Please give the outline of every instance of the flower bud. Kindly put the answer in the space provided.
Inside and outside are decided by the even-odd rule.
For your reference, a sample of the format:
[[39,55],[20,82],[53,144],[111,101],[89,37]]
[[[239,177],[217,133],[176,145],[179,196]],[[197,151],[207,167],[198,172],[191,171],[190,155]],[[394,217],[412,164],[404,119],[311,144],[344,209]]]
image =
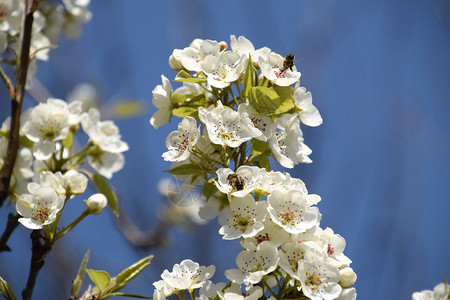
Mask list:
[[353,269],[349,267],[343,268],[345,269],[340,270],[340,279],[339,284],[344,288],[350,288],[355,282],[357,278],[357,276]]
[[86,200],[86,204],[88,209],[90,213],[95,214],[100,214],[102,210],[107,204],[107,201],[106,196],[100,193],[97,193],[92,195]]
[[220,51],[222,51],[228,49],[228,44],[224,41],[220,41],[219,43],[220,47]]

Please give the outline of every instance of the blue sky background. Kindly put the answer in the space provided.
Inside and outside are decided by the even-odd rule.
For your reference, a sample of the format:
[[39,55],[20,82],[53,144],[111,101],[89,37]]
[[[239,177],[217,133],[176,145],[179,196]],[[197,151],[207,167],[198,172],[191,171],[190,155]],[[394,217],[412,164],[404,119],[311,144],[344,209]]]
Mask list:
[[[155,225],[163,201],[156,196],[156,183],[169,175],[161,172],[171,166],[162,159],[165,136],[177,127],[177,120],[155,131],[147,122],[155,110],[151,105],[152,89],[161,82],[161,73],[173,80],[175,74],[166,61],[174,48],[185,48],[195,37],[229,41],[230,34],[246,36],[257,48],[266,46],[283,55],[295,53],[297,67],[302,73],[301,82],[310,92],[325,122],[318,128],[304,128],[305,143],[312,148],[312,164],[298,166],[289,172],[305,181],[309,191],[323,196],[319,208],[323,216],[321,226],[332,228],[347,240],[346,252],[359,278],[355,285],[360,299],[409,299],[414,291],[432,288],[450,273],[450,224],[449,220],[450,204],[450,117],[450,5],[444,0],[403,0],[355,1],[344,0],[266,1],[178,1],[111,0],[92,2],[93,20],[84,26],[82,37],[76,41],[61,40],[58,48],[51,52],[49,63],[40,63],[37,77],[53,96],[64,99],[76,83],[87,82],[97,85],[106,107],[123,98],[143,100],[148,110],[139,118],[116,121],[130,149],[126,154],[126,167],[114,176],[112,181],[127,215],[144,231]],[[70,280],[76,273],[78,265],[87,249],[91,250],[90,268],[107,270],[112,275],[151,252],[156,256],[149,268],[126,291],[150,295],[153,291],[152,282],[158,280],[161,272],[188,257],[204,265],[216,264],[215,281],[225,281],[224,270],[236,267],[234,260],[241,248],[236,241],[221,240],[216,221],[197,228],[171,230],[164,247],[147,251],[134,249],[118,232],[112,215],[108,212],[98,216],[91,216],[58,244],[49,256],[37,283],[34,299],[66,299],[70,292]],[[13,253],[0,253],[0,273],[19,294],[25,285],[30,251],[29,230],[20,227],[11,239]],[[77,216],[82,208],[80,200],[67,215],[67,220]],[[0,112],[3,118],[8,114],[9,106],[5,104]],[[6,218],[7,211],[2,209],[0,220]]]

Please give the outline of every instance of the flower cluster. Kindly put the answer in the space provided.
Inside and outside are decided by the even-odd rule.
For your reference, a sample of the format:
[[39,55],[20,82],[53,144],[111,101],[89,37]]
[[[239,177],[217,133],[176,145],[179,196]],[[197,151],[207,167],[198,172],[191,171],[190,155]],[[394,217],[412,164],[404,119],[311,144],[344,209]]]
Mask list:
[[182,295],[187,290],[193,298],[198,287],[199,299],[237,299],[244,298],[258,299],[264,295],[275,298],[342,299],[356,299],[356,290],[352,287],[357,278],[350,266],[351,261],[344,253],[346,243],[344,238],[329,228],[320,228],[321,215],[317,206],[321,196],[309,193],[303,181],[286,173],[272,170],[269,157],[273,157],[282,167],[291,168],[300,163],[311,163],[309,156],[312,151],[304,142],[301,125],[317,126],[322,123],[321,115],[312,102],[312,94],[300,85],[300,76],[291,53],[285,57],[273,52],[267,47],[256,49],[251,42],[242,36],[238,38],[232,35],[229,50],[226,42],[195,39],[188,48],[174,50],[169,60],[170,67],[179,72],[174,79],[184,85],[174,90],[169,80],[163,75],[162,84],[153,89],[153,104],[158,108],[149,121],[156,128],[166,124],[174,115],[183,118],[176,131],[171,132],[166,140],[167,151],[162,155],[165,160],[173,163],[169,172],[184,183],[183,191],[202,185],[203,194],[207,201],[199,212],[200,218],[211,219],[217,217],[221,227],[219,232],[225,240],[239,239],[243,248],[236,258],[238,268],[226,270],[225,275],[231,282],[214,284],[209,279],[214,272],[188,260],[174,266],[172,274],[165,270],[161,280],[155,283],[154,299],[162,299],[173,294]]
[[450,299],[450,287],[447,282],[443,282],[436,285],[433,290],[424,290],[420,292],[414,292],[412,295],[412,300],[446,300]]
[[[80,37],[82,25],[87,22],[92,18],[92,14],[88,8],[90,0],[62,0],[62,3],[58,4],[53,1],[39,1],[38,5],[33,14],[34,19],[30,49],[31,58],[35,58],[41,60],[47,61],[49,49],[57,42],[62,31],[66,37],[74,39]],[[9,0],[0,0],[0,55],[10,57],[10,55],[6,49],[10,48],[14,54],[14,63],[19,54],[22,41],[21,35],[24,17],[26,13],[25,1]],[[36,64],[34,59],[32,59],[29,69],[31,76],[36,70]]]
[[[100,121],[99,111],[94,107],[84,112],[80,101],[74,101],[69,104],[60,99],[49,98],[46,103],[41,103],[23,113],[20,120],[21,126],[19,130],[21,145],[11,179],[9,195],[17,195],[13,198],[17,212],[22,216],[19,220],[23,225],[31,229],[39,229],[54,222],[69,199],[84,193],[88,182],[86,175],[99,187],[103,183],[100,175],[110,178],[124,166],[124,157],[122,153],[128,149],[128,145],[122,140],[117,127],[112,121]],[[10,117],[3,122],[0,132],[0,168],[6,157],[6,149],[8,141]],[[88,211],[95,214],[100,212],[106,204],[106,199],[102,194],[86,201]],[[84,147],[80,147],[76,134],[81,132],[81,128],[89,139]],[[85,160],[97,174],[85,169]]]

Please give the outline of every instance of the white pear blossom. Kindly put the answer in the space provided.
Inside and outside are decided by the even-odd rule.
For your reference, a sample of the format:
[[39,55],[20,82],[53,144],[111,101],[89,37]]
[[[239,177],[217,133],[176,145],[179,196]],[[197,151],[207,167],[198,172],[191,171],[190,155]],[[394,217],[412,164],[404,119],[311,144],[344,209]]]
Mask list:
[[266,218],[263,222],[264,228],[255,235],[256,236],[246,238],[240,243],[245,249],[250,250],[255,250],[259,244],[265,241],[269,241],[277,247],[286,242],[289,238],[289,233],[287,232],[276,224],[269,218]]
[[261,70],[262,75],[275,84],[279,86],[288,86],[293,84],[299,80],[300,76],[300,72],[298,72],[295,65],[292,68],[292,72],[289,68],[285,69],[283,66],[284,58],[280,55],[276,53],[272,52],[266,56],[260,56],[259,63]]
[[335,262],[338,267],[345,265],[350,265],[351,261],[348,257],[343,254],[344,248],[345,250],[346,243],[345,239],[340,235],[335,233],[331,228],[327,227],[321,234],[321,239],[326,246],[326,250],[327,254],[332,262]]
[[308,157],[313,151],[304,143],[303,134],[300,128],[297,115],[286,115],[275,120],[278,129],[269,141],[270,147],[275,158],[281,165],[287,168],[292,168],[299,163],[312,163],[311,159]]
[[[203,154],[208,156],[208,158],[218,160],[220,159],[219,154],[216,150],[214,146],[209,139],[206,131],[205,130],[196,143],[196,148]],[[205,183],[207,179],[207,175],[198,176],[191,174],[178,174],[173,176],[179,181],[184,181],[183,186],[180,192],[185,192]],[[190,155],[188,159],[172,163],[171,169],[178,167],[185,164],[202,164],[202,159],[194,155]]]
[[35,180],[39,182],[40,183],[34,182],[32,182],[28,184],[28,190],[31,192],[41,186],[45,186],[50,187],[59,195],[67,193],[66,192],[61,180],[61,174],[55,173],[53,173],[49,171],[43,171],[41,172],[36,174]]
[[340,276],[338,268],[326,260],[326,256],[321,255],[320,253],[313,250],[310,250],[305,253],[304,259],[299,262],[298,271],[298,276],[302,286],[303,293],[312,300],[331,299],[336,299],[341,294],[342,288],[338,283]]
[[187,259],[178,264],[174,264],[172,273],[165,269],[161,276],[164,281],[170,286],[178,290],[187,290],[191,291],[194,289],[201,288],[206,282],[209,279],[214,275],[215,270],[215,266],[211,265],[207,267],[203,266],[199,266],[199,264],[188,259]]
[[66,194],[77,195],[82,194],[86,190],[88,181],[85,175],[75,170],[70,170],[63,174],[59,172],[55,174],[58,178],[60,183],[64,187]]
[[89,22],[92,17],[92,12],[87,8],[91,0],[62,0],[65,6],[66,10],[69,15],[70,16],[66,17],[63,26],[64,33],[67,38],[74,39],[78,38],[81,34],[81,28],[83,24]]
[[197,121],[193,117],[187,116],[180,122],[178,126],[178,130],[170,133],[166,139],[166,146],[169,151],[165,152],[162,156],[164,160],[173,162],[186,160],[190,156],[190,152],[192,148],[197,142],[199,138],[200,134],[200,130],[197,126]]
[[18,10],[19,6],[19,2],[15,0],[1,0],[0,3],[0,53],[4,52],[8,46],[8,35],[14,35],[18,33],[20,29],[20,25],[21,19],[22,14]]
[[260,131],[260,135],[254,137],[262,141],[266,141],[272,136],[275,131],[275,125],[271,119],[267,115],[263,114],[256,114],[253,108],[250,104],[246,102],[247,103],[241,103],[238,108],[238,112],[245,115],[246,114],[250,119],[254,126]]
[[192,42],[190,46],[185,48],[182,50],[174,51],[173,54],[176,59],[181,62],[181,63],[187,70],[197,72],[203,71],[201,65],[204,59],[209,56],[218,56],[220,51],[220,45],[217,41],[196,39]]
[[320,221],[318,212],[308,207],[306,201],[306,197],[301,191],[295,190],[282,191],[280,190],[275,190],[266,198],[269,204],[268,209],[272,221],[288,232],[294,234],[303,232],[317,224]]
[[122,153],[113,153],[100,151],[97,153],[91,153],[87,158],[88,162],[92,167],[96,171],[103,176],[109,179],[111,179],[114,173],[120,171],[123,167],[125,163],[125,159]]
[[[13,169],[11,180],[12,180],[10,185],[12,186],[19,182],[33,177],[34,173],[31,168],[33,160],[31,151],[27,148],[20,148],[17,154],[17,157]],[[3,166],[5,161],[7,150],[8,144],[8,140],[0,137],[0,170]]]
[[27,138],[34,142],[33,149],[33,154],[36,159],[44,160],[50,158],[53,153],[54,153],[57,141],[63,140],[69,134],[69,111],[66,102],[64,100],[49,98],[46,103],[41,103],[35,107],[34,107],[22,129]]
[[45,225],[52,224],[55,220],[58,212],[63,208],[65,196],[63,195],[58,195],[54,189],[48,186],[29,186],[29,194],[23,194],[19,196],[16,202],[16,211],[22,216],[19,220],[24,226],[30,229],[40,229]]
[[88,111],[92,107],[97,107],[99,103],[99,96],[97,90],[93,84],[87,83],[81,83],[77,84],[67,96],[67,101],[70,103],[80,101],[82,107],[82,111]]
[[444,283],[440,283],[434,287],[433,291],[429,290],[424,290],[420,292],[414,292],[412,295],[412,300],[446,300],[450,298],[450,286],[445,281]]
[[222,52],[217,56],[213,56],[211,55],[206,57],[201,64],[202,70],[207,76],[207,82],[212,86],[218,88],[224,88],[229,86],[233,82],[239,79],[240,75],[244,72],[246,65],[246,58],[243,54],[242,56],[236,52],[226,51],[227,52]]
[[205,284],[199,289],[199,297],[196,297],[196,300],[207,300],[214,299],[218,293],[218,292],[222,290],[226,285],[224,282],[220,282],[216,284],[215,284],[209,280],[207,280]]
[[260,282],[263,276],[268,274],[275,270],[278,265],[279,257],[277,247],[270,242],[266,241],[258,245],[255,250],[244,250],[239,253],[236,258],[236,263],[240,269],[230,269],[225,272],[225,276],[232,282],[240,284],[244,283],[248,285],[251,284],[255,284]]
[[258,300],[263,294],[263,290],[258,286],[254,286],[248,289],[247,291],[243,292],[241,290],[241,285],[236,283],[231,283],[231,286],[226,288],[223,292],[219,291],[217,294],[221,300]]
[[219,224],[223,226],[220,228],[219,233],[223,235],[223,239],[229,240],[236,239],[241,237],[246,238],[253,237],[264,228],[262,221],[264,220],[267,213],[267,202],[265,201],[256,202],[250,194],[243,197],[234,197],[231,199],[230,206],[221,211],[219,218]]
[[279,265],[282,269],[294,279],[299,280],[298,273],[298,268],[299,262],[304,258],[306,251],[307,253],[308,248],[307,244],[303,243],[285,243],[282,247],[281,251],[279,251],[280,260]]
[[232,50],[242,55],[244,55],[248,58],[250,54],[252,61],[258,63],[260,56],[266,57],[271,51],[268,47],[264,47],[256,50],[252,43],[248,39],[243,36],[240,36],[236,39],[235,35],[231,35],[230,38],[230,45]]
[[[336,300],[355,300],[357,299],[357,295],[356,290],[355,288],[345,288],[347,289],[343,289],[340,295]],[[412,300],[416,300],[418,299],[414,299]]]
[[262,178],[261,183],[259,188],[264,191],[270,193],[275,190],[286,190],[295,189],[301,191],[307,196],[308,192],[304,183],[301,179],[291,177],[289,173],[283,173],[279,171],[272,171],[268,172],[264,170],[265,171],[261,171]]
[[[235,148],[241,145],[242,143],[260,135],[260,131],[254,126],[250,119],[245,117],[232,109],[226,108],[220,103],[217,107],[200,113],[200,109],[199,110],[199,118],[205,123],[208,132],[208,136],[213,143],[224,146],[225,145]],[[204,115],[200,117],[200,114]]]
[[172,114],[172,105],[171,101],[173,90],[172,92],[172,87],[169,80],[163,75],[161,75],[162,81],[162,85],[158,85],[154,88],[152,92],[153,96],[152,101],[153,105],[158,109],[152,116],[150,120],[150,124],[156,129],[165,124],[169,121]]
[[315,127],[320,125],[323,121],[321,116],[318,110],[312,103],[312,97],[311,92],[307,92],[305,87],[296,87],[294,91],[294,97],[293,97],[295,105],[300,110],[299,114],[301,123],[306,124],[304,125]]
[[153,286],[155,286],[155,289],[153,295],[153,299],[158,300],[166,300],[166,297],[169,296],[175,292],[176,292],[176,289],[165,281],[164,280],[160,280],[153,283]]
[[215,181],[217,188],[222,192],[233,196],[240,197],[244,196],[252,192],[257,186],[261,177],[261,169],[255,166],[242,165],[234,172],[228,168],[222,168],[217,170],[216,172],[218,176],[217,181]]
[[95,108],[90,108],[88,112],[81,115],[81,123],[83,129],[89,137],[91,142],[99,147],[101,150],[112,153],[120,153],[128,150],[129,148],[127,143],[121,140],[121,136],[119,133],[119,128],[115,125],[113,121],[100,121],[100,112]]

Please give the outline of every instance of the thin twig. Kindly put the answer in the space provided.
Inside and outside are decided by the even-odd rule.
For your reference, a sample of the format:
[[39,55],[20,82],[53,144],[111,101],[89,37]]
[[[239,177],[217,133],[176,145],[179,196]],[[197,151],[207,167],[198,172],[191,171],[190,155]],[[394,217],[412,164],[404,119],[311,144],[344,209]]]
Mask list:
[[[19,146],[19,139],[20,117],[26,82],[30,57],[29,56],[31,40],[32,25],[34,20],[33,13],[38,3],[38,0],[33,0],[31,7],[26,6],[26,14],[23,29],[23,37],[19,60],[17,68],[17,78],[15,92],[15,96],[11,102],[11,121],[7,152],[5,157],[4,164],[0,172],[0,206],[2,205],[8,195],[9,185],[12,173],[13,167],[15,163]],[[27,0],[23,1],[28,4]]]
[[117,224],[124,238],[132,245],[137,248],[149,250],[148,249],[162,245],[166,242],[167,233],[173,224],[163,219],[162,218],[156,227],[150,230],[146,231],[142,231],[134,225],[132,221],[127,217],[125,212],[121,210],[119,214],[119,218],[117,220]]

